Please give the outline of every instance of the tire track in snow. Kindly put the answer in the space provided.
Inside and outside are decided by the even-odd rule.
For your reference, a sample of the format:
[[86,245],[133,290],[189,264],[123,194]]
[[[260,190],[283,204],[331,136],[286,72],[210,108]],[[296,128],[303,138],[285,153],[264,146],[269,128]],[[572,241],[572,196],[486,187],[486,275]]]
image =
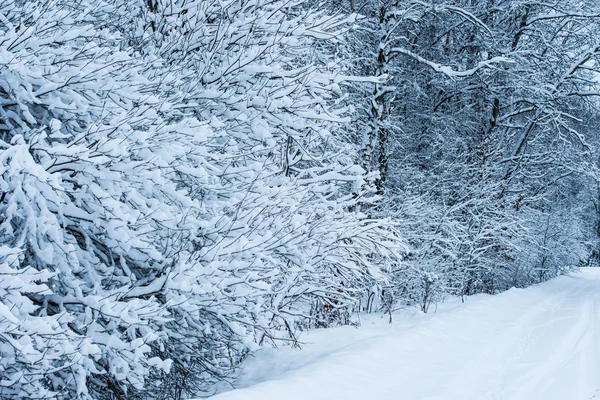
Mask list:
[[515,293],[507,293],[499,296],[497,300],[508,300],[508,296],[515,295],[521,303],[507,314],[501,314],[494,319],[492,324],[487,324],[480,328],[470,341],[472,354],[467,358],[463,358],[464,365],[451,374],[451,379],[447,379],[438,392],[433,397],[425,397],[424,400],[446,400],[450,399],[473,400],[491,399],[496,400],[505,400],[503,393],[507,383],[506,377],[515,361],[521,357],[529,343],[529,339],[536,328],[536,323],[550,312],[561,306],[572,290],[564,291],[547,296],[544,292],[539,293],[520,290]]
[[[560,369],[565,367],[566,364],[580,348],[584,347],[589,335],[595,335],[591,328],[595,318],[594,315],[595,293],[592,298],[587,299],[581,307],[576,323],[567,331],[565,335],[556,335],[556,328],[547,330],[546,334],[554,334],[559,343],[556,343],[556,347],[549,348],[550,352],[548,356],[531,369],[520,381],[516,390],[508,394],[507,399],[514,400],[519,400],[546,399],[545,392],[552,383]],[[574,299],[575,301],[589,292],[589,286],[579,290],[566,300]],[[581,360],[579,368],[585,370],[587,367],[585,360]],[[587,399],[578,394],[578,399]]]
[[579,352],[577,395],[578,398],[585,399],[593,398],[594,393],[598,386],[598,362],[600,355],[600,344],[595,336],[598,328],[598,295],[596,294],[593,300],[593,304],[591,310],[591,316],[592,322],[590,328],[587,333],[584,341],[585,345],[580,347]]

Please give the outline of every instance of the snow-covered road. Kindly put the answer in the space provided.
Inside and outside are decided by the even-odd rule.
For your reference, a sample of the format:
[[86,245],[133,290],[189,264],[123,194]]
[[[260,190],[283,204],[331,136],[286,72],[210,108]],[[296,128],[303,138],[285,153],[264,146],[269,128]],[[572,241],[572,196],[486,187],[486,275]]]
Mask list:
[[350,399],[397,400],[586,400],[600,398],[600,269],[586,269],[581,273],[570,275],[527,289],[514,289],[496,296],[478,296],[470,299],[464,304],[456,303],[443,305],[438,313],[426,315],[397,315],[394,324],[368,320],[358,329],[348,327],[319,331],[303,337],[307,344],[302,350],[283,349],[262,351],[245,365],[239,385],[246,387],[214,396],[212,400],[346,400]]

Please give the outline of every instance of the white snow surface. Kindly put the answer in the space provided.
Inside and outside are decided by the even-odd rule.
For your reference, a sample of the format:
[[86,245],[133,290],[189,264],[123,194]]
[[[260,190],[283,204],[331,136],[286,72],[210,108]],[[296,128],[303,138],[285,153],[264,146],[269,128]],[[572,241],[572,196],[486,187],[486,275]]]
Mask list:
[[316,400],[320,399],[429,400],[577,400],[600,399],[600,325],[599,320],[600,268],[590,268],[526,289],[513,289],[495,296],[480,295],[468,298],[464,304],[456,299],[440,305],[436,313],[423,314],[412,311],[395,313],[393,324],[388,324],[388,317],[362,316],[360,328],[346,327],[306,332],[301,338],[304,344],[301,350],[288,348],[262,350],[243,364],[240,377],[234,384],[238,389],[212,396],[212,400]]

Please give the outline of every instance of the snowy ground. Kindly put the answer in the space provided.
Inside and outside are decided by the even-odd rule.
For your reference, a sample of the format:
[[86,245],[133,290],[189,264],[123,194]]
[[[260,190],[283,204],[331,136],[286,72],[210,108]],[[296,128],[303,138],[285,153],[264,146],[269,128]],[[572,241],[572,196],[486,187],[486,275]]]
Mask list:
[[354,400],[586,400],[600,398],[600,269],[586,269],[581,273],[563,277],[528,289],[513,289],[497,296],[478,296],[468,299],[466,303],[454,302],[441,305],[437,313],[425,315],[405,312],[394,316],[395,322],[390,326],[385,319],[371,316],[363,319],[361,328],[348,327],[310,332],[301,337],[305,344],[302,350],[287,349],[263,350],[244,364],[241,377],[235,384],[238,389],[213,396],[212,400]]

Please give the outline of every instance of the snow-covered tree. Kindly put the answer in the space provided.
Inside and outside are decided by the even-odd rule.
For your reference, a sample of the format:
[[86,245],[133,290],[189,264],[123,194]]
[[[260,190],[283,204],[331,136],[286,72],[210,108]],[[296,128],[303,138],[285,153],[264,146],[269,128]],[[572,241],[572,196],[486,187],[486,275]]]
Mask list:
[[[539,216],[577,210],[583,214],[591,212],[569,188],[575,177],[581,186],[588,186],[591,148],[584,135],[592,132],[597,108],[597,88],[593,77],[597,70],[598,8],[594,2],[468,1],[393,1],[359,2],[356,7],[363,15],[346,48],[354,57],[354,73],[386,78],[386,82],[363,86],[352,95],[363,105],[356,117],[356,124],[363,133],[363,167],[379,175],[376,189],[388,199],[373,215],[394,215],[401,223],[400,230],[412,246],[411,255],[397,268],[395,290],[398,301],[423,301],[432,276],[440,293],[468,294],[483,291],[494,293],[514,285],[528,285],[534,267],[527,251],[544,241],[544,219]],[[564,245],[551,250],[565,264],[561,268],[549,267],[545,279],[578,263],[581,251],[570,252],[585,240],[583,218],[569,218],[570,228],[556,233]],[[547,204],[558,201],[566,192],[571,195],[549,208]]]

